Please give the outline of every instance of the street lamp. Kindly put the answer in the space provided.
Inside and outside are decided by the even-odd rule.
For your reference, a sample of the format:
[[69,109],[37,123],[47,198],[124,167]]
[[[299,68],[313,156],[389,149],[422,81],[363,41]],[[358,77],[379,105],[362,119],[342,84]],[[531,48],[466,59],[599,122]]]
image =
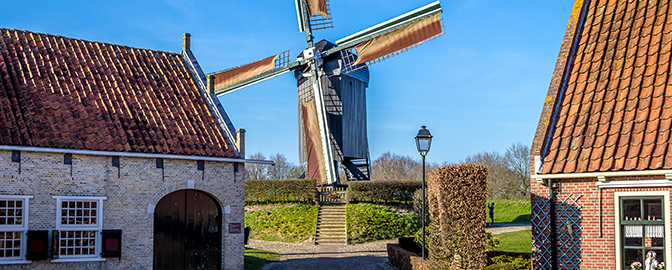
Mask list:
[[425,185],[425,157],[430,149],[432,138],[433,136],[429,133],[431,132],[425,128],[427,127],[423,125],[419,131],[415,138],[417,149],[422,157],[422,218],[421,216],[422,224],[422,259],[425,260],[426,259],[425,250],[425,210],[426,206]]

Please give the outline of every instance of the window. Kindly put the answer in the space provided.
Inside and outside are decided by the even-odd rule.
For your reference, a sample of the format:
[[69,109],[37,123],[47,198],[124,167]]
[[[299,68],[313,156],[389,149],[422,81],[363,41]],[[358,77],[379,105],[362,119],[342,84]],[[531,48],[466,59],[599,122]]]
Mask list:
[[651,254],[655,253],[655,260],[659,263],[668,262],[670,250],[669,213],[669,195],[661,196],[654,196],[661,193],[653,192],[622,192],[621,197],[616,191],[617,237],[617,249],[618,269],[624,269],[628,270],[633,269],[631,266],[639,264],[644,269],[647,258],[647,254]]
[[29,207],[28,200],[33,196],[20,196],[0,195],[0,264],[17,263],[25,262],[24,255],[25,239],[25,235],[28,228],[28,211]]
[[53,261],[94,260],[100,258],[100,232],[102,229],[102,204],[106,197],[74,197],[54,196],[57,200],[57,233],[54,237],[56,244],[57,255],[58,259]]

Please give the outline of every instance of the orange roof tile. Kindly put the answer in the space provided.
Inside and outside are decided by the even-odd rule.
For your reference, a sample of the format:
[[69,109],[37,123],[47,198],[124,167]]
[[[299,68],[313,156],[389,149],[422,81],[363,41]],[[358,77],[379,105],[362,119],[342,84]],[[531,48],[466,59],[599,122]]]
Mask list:
[[542,155],[543,165],[541,173],[575,173],[605,171],[672,169],[672,152],[668,142],[672,121],[672,87],[668,86],[670,75],[670,50],[672,46],[672,16],[667,16],[671,12],[668,1],[586,0],[576,0],[574,12],[570,20],[558,61],[532,149],[532,154]]
[[93,150],[118,151],[223,157],[237,157],[216,117],[208,105],[191,72],[180,54],[127,47],[119,45],[87,41],[45,34],[0,28],[0,144],[9,145]]

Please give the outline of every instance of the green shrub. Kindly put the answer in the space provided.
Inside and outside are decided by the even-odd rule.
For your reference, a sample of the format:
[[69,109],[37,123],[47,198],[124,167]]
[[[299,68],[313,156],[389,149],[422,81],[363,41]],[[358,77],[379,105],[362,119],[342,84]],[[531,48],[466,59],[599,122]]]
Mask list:
[[371,181],[349,182],[349,194],[351,202],[383,202],[388,203],[392,202],[399,203],[412,203],[414,192],[422,187],[422,181],[418,180],[392,180],[388,181]]
[[495,250],[498,246],[499,248],[500,240],[500,239],[494,236],[493,236],[491,232],[486,232],[486,250],[489,251]]
[[318,206],[314,205],[294,204],[296,205],[281,206],[266,210],[248,211],[245,212],[245,224],[251,228],[250,238],[258,240],[286,242],[311,242],[313,236],[315,231],[315,225],[319,208]]
[[315,204],[315,200],[316,192],[315,188],[316,182],[314,179],[289,179],[285,180],[245,180],[245,204],[258,204],[277,203],[281,202],[286,203],[288,202],[295,203]]
[[348,239],[349,243],[360,243],[386,239],[392,239],[407,236],[412,236],[420,227],[420,221],[419,216],[412,214],[403,214],[383,206],[367,204],[349,204],[346,206],[347,216],[347,221]]
[[527,270],[531,269],[531,260],[522,258],[503,255],[497,256],[490,259],[492,264],[487,267],[486,270],[494,270],[498,269],[507,270]]

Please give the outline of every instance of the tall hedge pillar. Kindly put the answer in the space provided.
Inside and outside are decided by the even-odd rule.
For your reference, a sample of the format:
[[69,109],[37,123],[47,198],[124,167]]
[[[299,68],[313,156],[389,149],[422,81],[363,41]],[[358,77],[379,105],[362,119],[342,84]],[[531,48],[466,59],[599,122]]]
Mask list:
[[432,223],[429,228],[430,234],[427,240],[430,257],[430,268],[437,269],[481,269],[485,268],[486,233],[485,229],[486,221],[485,211],[486,205],[486,185],[487,167],[471,164],[456,165],[439,167],[431,172],[427,183],[429,192],[428,199],[429,212]]

